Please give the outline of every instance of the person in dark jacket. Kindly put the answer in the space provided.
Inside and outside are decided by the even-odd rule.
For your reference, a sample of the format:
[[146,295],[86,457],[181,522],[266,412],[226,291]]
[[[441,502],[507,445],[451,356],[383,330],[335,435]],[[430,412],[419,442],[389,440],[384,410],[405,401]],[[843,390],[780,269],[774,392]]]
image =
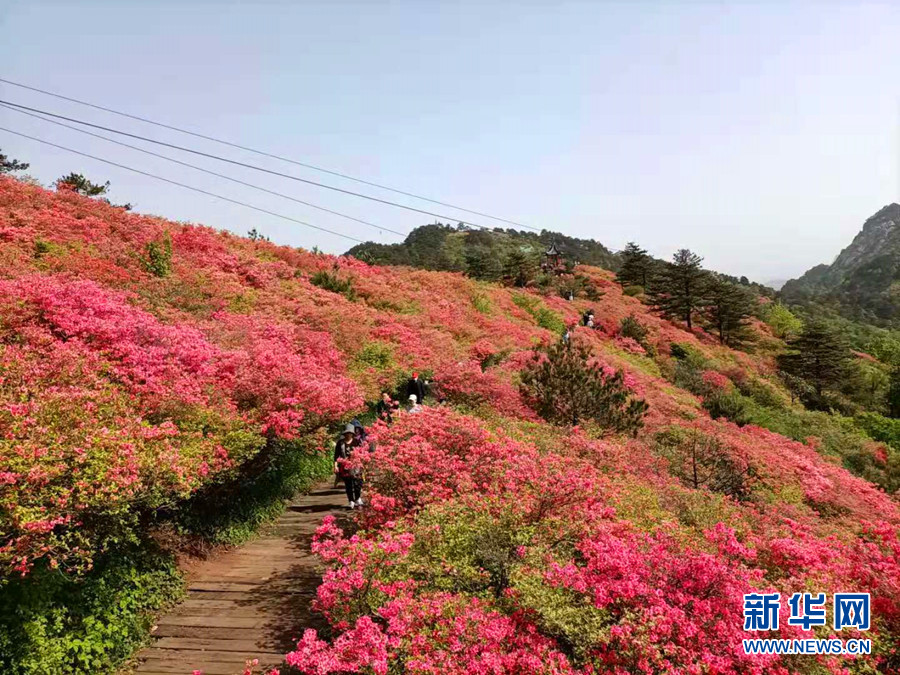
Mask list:
[[412,377],[407,384],[407,391],[406,393],[407,397],[414,395],[416,396],[417,400],[420,404],[424,402],[426,392],[424,383],[419,377],[418,372],[413,372]]
[[393,413],[399,409],[399,403],[393,400],[388,392],[383,392],[382,397],[376,406],[376,416],[390,425],[393,421]]
[[360,446],[360,442],[356,434],[356,430],[353,424],[348,424],[335,446],[334,457],[334,473],[343,480],[348,500],[348,506],[352,509],[363,506],[363,501],[361,497],[363,482],[360,469],[350,467],[349,463],[355,450]]

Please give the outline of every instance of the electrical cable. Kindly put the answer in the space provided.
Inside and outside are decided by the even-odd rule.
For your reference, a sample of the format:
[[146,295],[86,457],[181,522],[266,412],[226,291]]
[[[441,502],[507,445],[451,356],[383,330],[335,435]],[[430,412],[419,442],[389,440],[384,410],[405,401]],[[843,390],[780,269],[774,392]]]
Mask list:
[[93,155],[76,150],[0,126],[0,130],[81,156],[174,185],[263,213],[286,220],[359,243],[366,242],[348,235],[322,227],[240,201],[176,181]]

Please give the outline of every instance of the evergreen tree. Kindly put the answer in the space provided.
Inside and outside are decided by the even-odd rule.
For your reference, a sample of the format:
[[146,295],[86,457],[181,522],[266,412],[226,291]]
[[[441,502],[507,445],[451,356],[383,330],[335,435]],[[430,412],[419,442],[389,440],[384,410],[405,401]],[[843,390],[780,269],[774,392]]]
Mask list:
[[646,289],[651,278],[654,266],[654,260],[646,251],[633,242],[629,242],[620,254],[621,266],[617,274],[617,280],[623,287],[632,286],[641,286]]
[[495,254],[489,248],[481,246],[467,246],[465,250],[464,256],[466,264],[466,271],[469,276],[480,280],[495,281],[500,278],[503,272],[500,262]]
[[837,386],[845,375],[850,355],[849,349],[841,337],[829,329],[826,323],[819,321],[810,321],[799,336],[788,341],[790,351],[777,357],[778,369],[789,375],[807,382],[815,393],[816,399],[813,403],[820,404],[823,391]]
[[537,260],[534,256],[527,253],[518,248],[514,248],[508,254],[504,263],[504,276],[511,280],[514,285],[518,287],[524,287],[534,280],[537,274],[538,266]]
[[587,345],[568,342],[556,343],[545,349],[535,349],[533,362],[522,371],[521,389],[524,397],[543,418],[552,423],[566,425],[592,421],[602,428],[618,432],[636,433],[643,426],[643,417],[649,407],[644,400],[635,398],[625,384],[622,372],[618,371],[613,375],[606,374],[601,366],[590,362],[591,352]]
[[92,197],[104,195],[108,192],[110,185],[109,181],[103,184],[94,183],[86,178],[84,175],[73,172],[56,180],[57,190],[61,187],[67,187],[75,192],[84,196]]
[[747,325],[748,320],[756,307],[755,297],[745,288],[731,283],[722,279],[711,276],[706,287],[704,314],[711,326],[718,334],[721,344],[736,346],[745,342],[751,338]]
[[682,320],[686,323],[688,330],[692,328],[692,315],[701,308],[709,277],[708,273],[701,266],[703,258],[686,249],[682,249],[674,254],[672,262],[664,264],[650,279],[649,296],[651,305],[666,318]]
[[31,166],[27,163],[22,163],[14,159],[10,159],[0,151],[0,174],[5,174],[27,170]]
[[891,372],[889,384],[887,392],[887,403],[890,417],[895,418],[900,418],[900,366],[895,366]]

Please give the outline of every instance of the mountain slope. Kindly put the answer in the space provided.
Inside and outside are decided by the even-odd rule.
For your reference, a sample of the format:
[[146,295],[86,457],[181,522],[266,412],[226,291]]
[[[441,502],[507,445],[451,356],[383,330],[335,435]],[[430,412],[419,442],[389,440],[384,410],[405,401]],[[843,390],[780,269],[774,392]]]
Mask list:
[[814,266],[798,279],[787,282],[781,290],[782,296],[789,302],[819,302],[833,306],[846,316],[891,325],[900,317],[900,290],[894,284],[900,277],[900,204],[894,203],[884,207],[866,221],[849,246],[842,250],[833,263]]
[[[592,299],[501,287],[450,273],[371,265],[132,213],[73,194],[51,192],[0,177],[0,563],[4,568],[0,606],[42,592],[28,583],[84,583],[127,544],[165,545],[171,538],[152,536],[205,491],[241,481],[273,452],[329,451],[322,430],[364,412],[382,391],[400,389],[413,368],[429,375],[448,403],[371,426],[376,445],[360,452],[369,507],[360,514],[357,535],[348,539],[330,519],[316,537],[316,550],[329,567],[317,597],[336,638],[331,645],[308,631],[287,659],[303,673],[394,672],[424,663],[422,671],[462,675],[481,671],[576,675],[604,672],[845,673],[848,662],[836,657],[747,657],[740,648],[743,594],[765,588],[787,595],[797,590],[871,592],[873,654],[852,661],[860,672],[897,672],[900,629],[900,504],[872,482],[896,466],[892,450],[852,432],[850,421],[797,409],[774,375],[771,351],[780,345],[761,324],[754,326],[764,347],[754,356],[724,347],[702,330],[689,332],[652,314],[638,299],[625,295],[608,270],[579,267],[600,292]],[[589,348],[592,363],[650,406],[639,434],[623,436],[599,425],[557,426],[541,419],[518,387],[538,344],[559,342],[558,327],[576,324],[586,309],[594,309],[598,330],[575,326],[571,339]],[[43,621],[21,607],[0,619],[0,669],[5,673],[68,672],[85,627]],[[708,415],[708,400],[737,398],[738,392],[793,436]],[[647,331],[639,342],[620,333],[629,316]],[[24,658],[9,660],[12,647],[43,667],[28,670]],[[808,637],[784,621],[778,637]],[[110,630],[97,650],[118,639]]]

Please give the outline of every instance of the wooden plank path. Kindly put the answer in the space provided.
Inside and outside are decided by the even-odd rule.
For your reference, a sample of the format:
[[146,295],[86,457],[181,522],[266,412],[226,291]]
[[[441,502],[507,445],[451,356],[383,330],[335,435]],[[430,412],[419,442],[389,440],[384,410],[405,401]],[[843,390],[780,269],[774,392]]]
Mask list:
[[200,563],[190,574],[186,599],[158,621],[153,643],[138,654],[133,671],[136,675],[189,674],[196,669],[207,675],[233,675],[241,673],[247,659],[257,658],[262,666],[278,666],[306,627],[326,629],[323,619],[311,611],[310,606],[320,579],[321,568],[310,550],[312,536],[326,514],[347,515],[345,492],[323,483],[307,495],[298,496],[275,522],[263,531],[261,536],[245,545]]

